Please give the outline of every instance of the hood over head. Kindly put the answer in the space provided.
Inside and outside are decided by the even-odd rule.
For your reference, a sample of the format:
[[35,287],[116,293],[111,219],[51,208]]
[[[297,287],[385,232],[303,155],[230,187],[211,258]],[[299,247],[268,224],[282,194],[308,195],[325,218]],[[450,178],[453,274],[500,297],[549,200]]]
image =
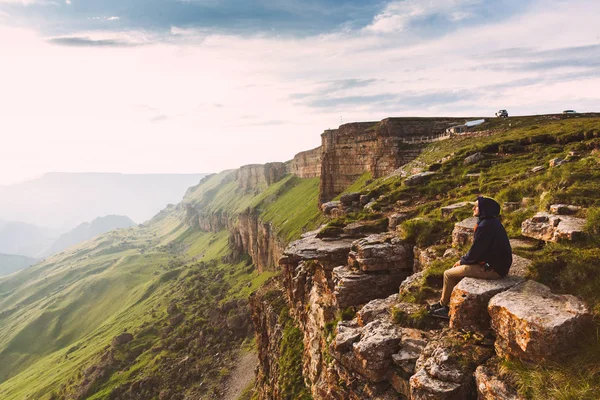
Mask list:
[[482,196],[478,196],[477,200],[479,209],[479,215],[478,215],[480,219],[494,217],[498,217],[500,214],[501,207],[494,199],[488,198]]

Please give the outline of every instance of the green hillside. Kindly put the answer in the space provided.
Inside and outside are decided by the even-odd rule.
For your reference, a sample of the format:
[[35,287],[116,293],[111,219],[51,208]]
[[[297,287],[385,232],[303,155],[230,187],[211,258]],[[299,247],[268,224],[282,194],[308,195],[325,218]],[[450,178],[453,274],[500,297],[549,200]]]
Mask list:
[[[42,263],[9,278],[0,279],[0,399],[44,398],[85,393],[93,398],[103,398],[124,382],[135,380],[132,374],[150,374],[168,363],[169,356],[177,358],[177,349],[156,351],[149,349],[166,347],[165,342],[181,340],[191,327],[216,342],[226,360],[203,360],[205,372],[221,373],[220,378],[227,378],[226,364],[244,340],[251,340],[246,331],[242,336],[229,337],[223,327],[216,329],[209,318],[210,310],[221,304],[237,299],[244,299],[273,273],[257,274],[247,260],[234,264],[222,263],[221,258],[229,253],[227,231],[213,233],[203,232],[186,225],[183,207],[171,206],[144,225],[110,232],[47,259]],[[225,174],[219,174],[194,188],[195,193],[213,193],[216,200],[236,200],[206,209],[234,212],[252,207],[279,230],[290,237],[303,229],[314,228],[319,219],[317,206],[318,180],[303,180],[289,176],[258,194],[237,196],[236,189],[217,179]],[[93,379],[85,374],[86,369],[99,363],[114,337],[124,332],[134,333],[135,340],[110,357],[123,358],[101,379]],[[196,377],[194,383],[189,383],[191,393],[205,393],[218,385],[219,379],[200,385],[204,381]],[[167,309],[172,302],[177,302],[185,317],[182,322],[173,325]],[[212,282],[206,288],[202,282]],[[166,327],[172,331],[165,336]],[[88,388],[90,380],[96,383]]]

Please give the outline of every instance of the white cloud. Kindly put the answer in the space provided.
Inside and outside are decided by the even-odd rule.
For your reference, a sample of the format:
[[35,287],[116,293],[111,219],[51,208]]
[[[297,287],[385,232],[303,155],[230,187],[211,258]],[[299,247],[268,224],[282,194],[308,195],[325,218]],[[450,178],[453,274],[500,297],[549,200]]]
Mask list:
[[113,17],[109,17],[108,16],[107,21],[116,21],[120,20],[120,17],[116,16],[111,16]]
[[391,33],[404,31],[411,22],[418,19],[438,14],[445,15],[452,21],[456,21],[470,17],[470,13],[459,8],[461,8],[480,3],[480,0],[403,0],[389,3],[381,14],[376,15],[372,23],[365,28],[365,30],[377,33]]
[[[571,108],[583,113],[600,104],[600,73],[590,68],[585,76],[576,74],[584,67],[568,67],[545,71],[489,69],[488,64],[538,61],[562,47],[599,44],[599,28],[595,21],[600,12],[600,4],[594,1],[553,2],[550,8],[546,0],[508,21],[485,26],[466,26],[441,38],[407,44],[395,33],[343,32],[304,39],[216,35],[200,30],[172,28],[169,40],[142,32],[81,32],[76,36],[95,41],[147,44],[135,47],[75,47],[52,45],[29,30],[0,27],[0,58],[14,61],[0,64],[0,132],[8,132],[0,149],[0,184],[49,171],[168,172],[216,171],[245,164],[289,159],[297,152],[318,146],[323,129],[337,127],[341,116],[345,122],[383,119],[390,116],[490,115],[499,108],[507,108],[511,114],[544,113]],[[366,82],[370,84],[342,85],[344,90],[323,90],[325,82]],[[512,59],[493,54],[517,46],[525,49]],[[527,50],[549,50],[544,56]]]
[[65,0],[65,3],[68,5],[72,4],[72,1],[70,0]]

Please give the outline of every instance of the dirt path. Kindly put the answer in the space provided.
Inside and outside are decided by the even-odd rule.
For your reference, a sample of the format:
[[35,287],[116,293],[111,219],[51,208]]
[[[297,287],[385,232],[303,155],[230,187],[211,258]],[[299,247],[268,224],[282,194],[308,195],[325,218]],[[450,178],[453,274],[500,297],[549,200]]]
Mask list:
[[227,382],[223,400],[237,400],[244,390],[254,379],[254,371],[258,361],[256,352],[243,352],[239,357],[237,365],[232,372],[228,382]]

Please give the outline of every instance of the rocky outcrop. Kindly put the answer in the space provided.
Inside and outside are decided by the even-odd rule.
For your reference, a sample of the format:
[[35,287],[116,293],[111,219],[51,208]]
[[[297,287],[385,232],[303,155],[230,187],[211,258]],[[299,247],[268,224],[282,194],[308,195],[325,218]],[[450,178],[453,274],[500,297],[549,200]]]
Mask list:
[[[282,255],[285,246],[273,231],[270,223],[260,221],[259,216],[253,212],[245,212],[238,215],[238,223],[230,228],[230,247],[236,255],[247,254],[252,258],[253,264],[259,272],[267,270],[273,270],[278,266],[278,261]],[[229,261],[234,261],[235,257]]]
[[576,297],[569,295],[554,295],[549,288],[539,283],[532,281],[527,281],[493,297],[489,303],[488,310],[491,317],[491,324],[497,336],[495,347],[497,354],[504,357],[515,357],[525,360],[538,361],[559,356],[572,345],[586,327],[591,317],[586,305]]
[[456,329],[461,329],[471,331],[485,331],[490,329],[490,319],[487,308],[489,301],[494,295],[507,290],[524,281],[524,279],[516,276],[508,276],[498,280],[488,280],[472,278],[463,278],[453,290],[450,302],[450,327]]
[[352,250],[349,254],[348,265],[364,272],[399,270],[411,271],[413,261],[411,247],[408,243],[403,242],[399,237],[394,234],[375,234],[359,240],[353,243]]
[[571,215],[575,214],[581,210],[582,208],[578,206],[563,204],[553,204],[555,205],[551,205],[549,209],[551,214],[560,215]]
[[301,152],[295,155],[294,158],[286,163],[287,171],[288,172],[301,178],[313,178],[321,176],[321,162],[322,148],[318,147],[311,150]]
[[365,172],[369,172],[376,178],[389,174],[416,158],[420,153],[421,145],[412,143],[411,140],[442,133],[449,127],[465,121],[461,118],[389,118],[378,122],[353,123],[343,125],[336,129],[325,131],[322,135],[322,157],[320,202],[327,202],[343,191]]
[[474,229],[477,224],[477,217],[470,217],[460,222],[456,223],[452,233],[452,243],[453,247],[457,247],[466,246],[472,244],[473,240]]
[[415,174],[409,177],[404,180],[405,185],[410,186],[415,186],[423,184],[431,178],[431,176],[435,175],[435,172],[428,171]]
[[516,389],[509,384],[506,379],[504,379],[499,371],[498,364],[498,359],[495,357],[477,368],[474,375],[477,389],[477,395],[479,400],[523,400],[526,398],[519,395]]
[[272,184],[278,181],[285,176],[287,172],[287,168],[285,163],[275,162],[274,163],[246,165],[239,168],[235,174],[235,180],[237,181],[240,188],[245,191],[250,191],[259,189],[263,189]]
[[493,350],[464,340],[455,332],[447,331],[442,334],[440,339],[432,341],[425,347],[416,364],[416,372],[410,379],[410,398],[414,400],[454,400],[469,399],[474,397],[475,390],[472,380],[472,375],[476,367],[484,362],[493,355]]
[[585,235],[584,231],[585,219],[566,215],[555,215],[544,212],[540,212],[530,219],[525,220],[522,224],[522,235],[548,242],[571,241],[581,240]]

